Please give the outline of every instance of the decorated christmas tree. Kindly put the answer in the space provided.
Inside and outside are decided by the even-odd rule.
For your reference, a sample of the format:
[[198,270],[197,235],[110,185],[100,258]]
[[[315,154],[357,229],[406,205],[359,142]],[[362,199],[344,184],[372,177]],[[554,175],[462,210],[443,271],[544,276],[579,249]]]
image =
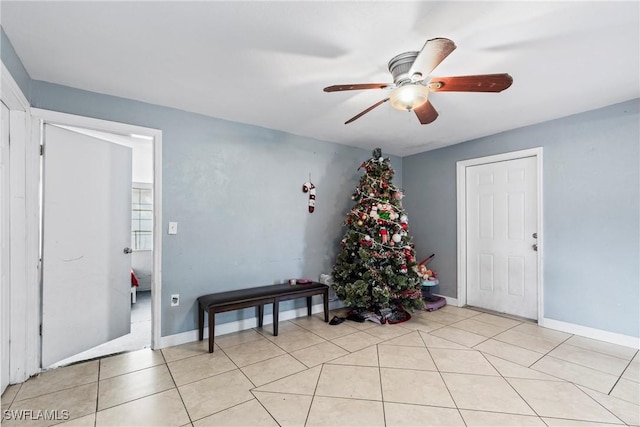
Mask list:
[[348,229],[341,243],[341,249],[333,270],[333,286],[337,296],[349,307],[356,311],[381,313],[402,312],[424,307],[421,292],[421,280],[416,271],[417,264],[412,239],[408,232],[408,218],[402,206],[403,192],[392,184],[394,171],[390,166],[390,159],[382,156],[381,148],[373,151],[373,157],[362,163],[358,170],[363,169],[365,173],[361,177],[359,184],[352,196],[356,204],[348,213],[344,224]]

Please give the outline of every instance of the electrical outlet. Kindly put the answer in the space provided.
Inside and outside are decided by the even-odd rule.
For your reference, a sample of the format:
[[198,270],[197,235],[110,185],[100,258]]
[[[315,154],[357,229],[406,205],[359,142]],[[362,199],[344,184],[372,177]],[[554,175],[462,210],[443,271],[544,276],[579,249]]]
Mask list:
[[177,230],[178,224],[177,222],[169,222],[168,229],[168,233],[169,235],[173,235],[177,234]]
[[179,294],[172,294],[171,297],[171,305],[172,307],[177,306],[179,306],[179,301],[180,297]]

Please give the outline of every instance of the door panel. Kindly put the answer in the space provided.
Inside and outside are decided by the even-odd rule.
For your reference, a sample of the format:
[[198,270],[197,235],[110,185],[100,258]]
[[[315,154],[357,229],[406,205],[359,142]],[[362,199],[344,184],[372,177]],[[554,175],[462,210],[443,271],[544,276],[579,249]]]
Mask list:
[[42,366],[47,367],[56,362],[126,334],[130,333],[130,255],[123,250],[131,244],[131,177],[132,157],[130,148],[46,124],[44,131],[43,249],[42,262],[43,285],[42,304]]
[[533,319],[537,319],[537,255],[532,246],[536,242],[533,235],[537,230],[537,170],[535,157],[526,158],[467,167],[466,171],[467,241],[467,304]]

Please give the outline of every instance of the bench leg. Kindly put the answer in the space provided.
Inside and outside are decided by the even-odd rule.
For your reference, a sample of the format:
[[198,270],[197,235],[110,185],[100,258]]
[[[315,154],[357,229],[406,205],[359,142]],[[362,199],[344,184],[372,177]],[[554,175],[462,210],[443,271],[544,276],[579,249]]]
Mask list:
[[215,325],[215,314],[212,310],[208,310],[209,324],[209,353],[213,353],[214,349],[214,345]]
[[273,309],[273,334],[274,336],[278,336],[278,332],[279,314],[279,302],[278,298],[274,298]]
[[199,336],[199,341],[203,341],[204,335],[204,310],[203,308],[199,306],[198,308],[199,312],[198,316]]
[[329,305],[328,290],[325,290],[324,295],[323,293],[324,311],[324,320],[325,322],[329,322]]
[[311,316],[312,314],[312,298],[313,297],[309,296],[307,298],[307,310],[308,316]]
[[258,327],[262,328],[263,324],[264,306],[265,305],[260,304],[257,308],[258,308]]

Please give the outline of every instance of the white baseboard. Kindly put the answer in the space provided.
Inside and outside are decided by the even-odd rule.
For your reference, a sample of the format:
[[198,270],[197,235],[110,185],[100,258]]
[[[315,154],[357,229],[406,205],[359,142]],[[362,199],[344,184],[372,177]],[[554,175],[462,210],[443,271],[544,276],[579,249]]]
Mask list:
[[539,326],[577,335],[606,342],[636,349],[640,349],[640,338],[597,329],[575,324],[565,322],[547,318],[543,318],[538,321]]
[[[215,326],[215,336],[227,334],[257,327],[258,323],[256,317],[252,317],[246,319],[220,324]],[[198,329],[184,332],[167,336],[161,337],[160,344],[156,349],[164,348],[183,344],[196,341],[198,340]],[[288,320],[307,315],[307,307],[300,308],[289,310],[279,313],[279,321]],[[317,304],[312,306],[312,314],[324,312],[324,308],[323,304]],[[263,325],[273,324],[273,318],[272,314],[264,314]],[[204,327],[204,339],[206,340],[208,336],[208,326]]]

